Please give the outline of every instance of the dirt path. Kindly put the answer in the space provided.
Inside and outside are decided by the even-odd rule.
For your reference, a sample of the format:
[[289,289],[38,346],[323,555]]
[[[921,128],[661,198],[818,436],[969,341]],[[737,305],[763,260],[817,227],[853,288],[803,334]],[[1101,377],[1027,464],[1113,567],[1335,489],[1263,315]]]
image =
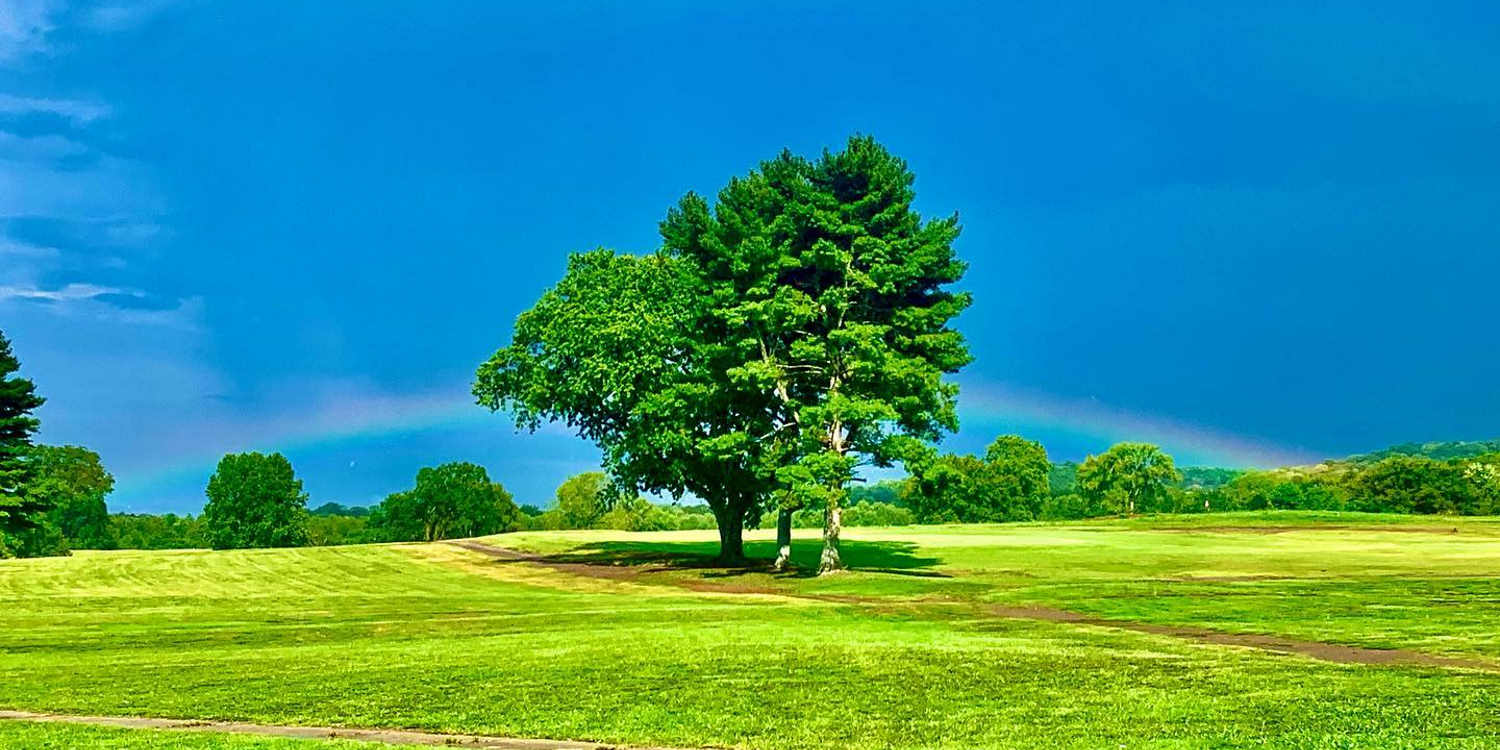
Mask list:
[[[422,732],[405,730],[317,727],[135,717],[112,717],[67,715],[21,711],[0,711],[0,720],[16,720],[130,728],[202,731],[286,738],[321,739],[338,739],[401,745],[477,748],[496,750],[614,750],[621,746],[582,742]],[[666,750],[662,748],[642,748],[639,750]]]
[[1239,634],[1187,626],[1173,626],[1095,617],[1080,613],[1047,607],[994,605],[984,610],[989,614],[1001,617],[1092,625],[1174,637],[1201,643],[1252,648],[1282,653],[1303,655],[1325,661],[1349,664],[1433,666],[1500,672],[1500,665],[1476,659],[1440,656],[1402,649],[1380,649],[1318,642],[1255,634]]
[[[1334,644],[1255,634],[1237,634],[1197,627],[1162,625],[1135,621],[1108,619],[1051,607],[988,605],[980,610],[983,614],[996,617],[1091,625],[1173,637],[1199,643],[1250,648],[1280,653],[1301,655],[1324,661],[1347,664],[1426,666],[1500,672],[1500,664],[1478,659],[1440,656],[1402,649],[1382,649]],[[614,579],[640,578],[645,571],[638,567],[556,561],[541,555],[465,540],[450,543],[501,560],[532,563],[578,575]],[[919,606],[923,602],[906,600],[894,602],[876,597],[795,593],[764,586],[694,580],[675,584],[692,590],[725,593],[766,594],[838,603],[871,606]]]

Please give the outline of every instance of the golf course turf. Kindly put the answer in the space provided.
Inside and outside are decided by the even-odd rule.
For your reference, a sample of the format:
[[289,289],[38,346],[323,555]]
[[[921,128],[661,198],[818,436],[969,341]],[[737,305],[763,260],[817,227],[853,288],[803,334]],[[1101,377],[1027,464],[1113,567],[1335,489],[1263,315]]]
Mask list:
[[[265,550],[76,553],[73,557],[0,562],[0,709],[98,716],[137,716],[309,726],[389,728],[671,747],[813,748],[817,747],[1478,748],[1500,744],[1500,520],[1282,512],[1167,517],[1074,523],[848,529],[844,553],[854,572],[827,577],[707,568],[699,562],[714,551],[713,532],[525,532],[464,542]],[[3,747],[375,747],[351,743],[4,721],[0,726]],[[817,561],[814,531],[794,547],[803,571]],[[768,559],[772,544],[764,531],[750,534],[749,554]]]

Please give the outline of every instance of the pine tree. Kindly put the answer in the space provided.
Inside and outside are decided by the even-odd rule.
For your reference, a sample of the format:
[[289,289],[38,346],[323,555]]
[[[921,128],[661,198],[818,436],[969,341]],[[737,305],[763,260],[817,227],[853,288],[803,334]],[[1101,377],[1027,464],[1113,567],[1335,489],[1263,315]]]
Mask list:
[[15,374],[21,365],[12,352],[9,340],[0,331],[0,557],[14,555],[17,535],[36,526],[40,515],[48,509],[40,499],[28,498],[25,487],[28,476],[28,455],[32,446],[31,438],[39,426],[39,421],[30,414],[43,403],[44,399],[36,394],[34,383]]

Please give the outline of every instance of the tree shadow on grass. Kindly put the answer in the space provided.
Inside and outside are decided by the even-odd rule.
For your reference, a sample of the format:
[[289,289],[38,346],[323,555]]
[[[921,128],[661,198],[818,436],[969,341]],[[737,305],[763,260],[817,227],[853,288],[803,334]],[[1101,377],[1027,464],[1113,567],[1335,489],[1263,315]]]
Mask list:
[[[603,541],[585,544],[569,552],[545,556],[546,562],[614,566],[645,566],[675,569],[708,569],[704,577],[712,578],[737,576],[749,573],[769,571],[776,547],[772,542],[753,541],[745,543],[745,552],[751,561],[744,567],[726,567],[714,561],[719,549],[716,542],[691,542],[683,541],[643,542]],[[911,542],[846,540],[840,546],[842,558],[849,568],[856,571],[928,578],[951,578],[947,574],[931,569],[942,561],[938,558],[917,554],[918,546]],[[795,568],[782,575],[789,577],[809,577],[815,574],[821,551],[821,542],[794,544],[792,558]]]

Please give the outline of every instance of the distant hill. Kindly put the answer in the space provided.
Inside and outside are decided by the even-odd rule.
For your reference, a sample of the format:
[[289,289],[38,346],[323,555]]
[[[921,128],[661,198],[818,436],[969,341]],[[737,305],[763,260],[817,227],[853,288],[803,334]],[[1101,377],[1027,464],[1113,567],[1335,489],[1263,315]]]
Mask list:
[[1195,487],[1206,489],[1212,489],[1226,485],[1237,477],[1245,473],[1244,470],[1213,467],[1181,467],[1180,472],[1183,478],[1177,485],[1183,489]]
[[1394,456],[1419,456],[1439,460],[1469,458],[1500,451],[1500,439],[1486,441],[1449,441],[1399,444],[1379,451],[1349,457],[1348,461],[1358,464],[1372,463]]

